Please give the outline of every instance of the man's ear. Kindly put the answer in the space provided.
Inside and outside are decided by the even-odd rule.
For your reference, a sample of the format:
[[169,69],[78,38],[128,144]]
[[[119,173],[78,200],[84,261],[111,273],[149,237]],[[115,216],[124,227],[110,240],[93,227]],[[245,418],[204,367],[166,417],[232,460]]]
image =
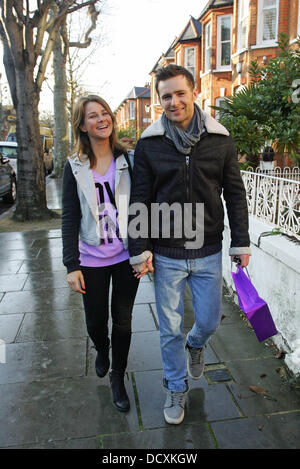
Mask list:
[[199,92],[198,94],[198,89],[196,88],[194,88],[193,93],[193,99],[194,101],[197,99]]

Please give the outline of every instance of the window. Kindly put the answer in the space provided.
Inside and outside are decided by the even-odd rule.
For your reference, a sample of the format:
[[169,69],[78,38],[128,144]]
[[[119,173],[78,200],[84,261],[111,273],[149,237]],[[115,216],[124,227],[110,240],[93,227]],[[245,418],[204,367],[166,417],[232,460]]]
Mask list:
[[207,23],[209,24],[205,25],[205,43],[204,47],[205,47],[204,66],[204,72],[208,72],[206,71],[210,70],[210,66],[211,46],[211,23]]
[[244,49],[248,47],[248,26],[249,4],[249,0],[239,0],[238,7],[238,51]]
[[[223,106],[225,102],[225,98],[223,97],[218,97],[220,98],[216,98],[216,103],[215,105],[219,107],[222,107]],[[215,111],[215,116],[216,120],[219,120],[220,116],[220,111],[218,110]]]
[[218,35],[217,58],[217,69],[226,68],[230,69],[231,65],[231,15],[224,16],[218,16]]
[[277,39],[278,10],[278,0],[259,0],[258,7],[258,16],[257,39],[257,44],[262,44],[275,43]]
[[135,118],[135,103],[134,101],[130,101],[130,115],[129,119],[132,120],[136,119]]
[[150,111],[150,105],[146,104],[148,105],[145,105],[145,113],[149,113]]
[[176,55],[176,63],[177,65],[181,65],[181,51],[179,51]]
[[195,79],[195,48],[193,47],[187,47],[189,48],[185,48],[185,67],[193,76]]

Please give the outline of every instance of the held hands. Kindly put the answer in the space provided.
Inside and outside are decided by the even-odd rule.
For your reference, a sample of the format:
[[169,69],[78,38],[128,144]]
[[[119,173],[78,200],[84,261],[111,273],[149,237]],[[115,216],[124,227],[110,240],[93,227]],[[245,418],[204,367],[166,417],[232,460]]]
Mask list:
[[85,284],[83,275],[80,269],[72,272],[67,275],[67,279],[69,286],[73,291],[85,294]]
[[250,255],[248,254],[241,254],[237,255],[231,256],[231,261],[234,262],[237,260],[234,258],[239,258],[241,262],[239,264],[242,268],[247,267],[248,263],[249,265]]
[[134,276],[139,279],[140,278],[144,275],[149,272],[153,273],[154,272],[154,268],[152,262],[153,258],[153,254],[151,252],[148,260],[139,264],[132,265]]

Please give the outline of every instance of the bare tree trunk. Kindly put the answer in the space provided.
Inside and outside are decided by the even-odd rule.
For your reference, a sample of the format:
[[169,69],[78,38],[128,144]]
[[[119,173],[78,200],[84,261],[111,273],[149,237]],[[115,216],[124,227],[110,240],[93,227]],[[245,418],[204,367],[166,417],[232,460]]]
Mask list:
[[33,79],[33,71],[29,68],[24,70],[16,69],[16,77],[17,105],[16,111],[17,117],[17,140],[20,144],[19,152],[23,155],[18,160],[18,196],[15,213],[15,218],[21,221],[28,219],[32,219],[41,218],[49,216],[49,212],[47,208],[45,190],[45,183],[42,146],[39,131],[38,96]]
[[[65,43],[62,39],[62,34],[60,34],[57,39],[53,52],[53,67],[55,80],[54,91],[54,169],[51,175],[51,177],[57,178],[62,176],[63,168],[67,157],[69,153],[69,134],[67,108],[67,84],[66,69],[67,47]],[[65,23],[61,30],[62,33],[65,28]]]

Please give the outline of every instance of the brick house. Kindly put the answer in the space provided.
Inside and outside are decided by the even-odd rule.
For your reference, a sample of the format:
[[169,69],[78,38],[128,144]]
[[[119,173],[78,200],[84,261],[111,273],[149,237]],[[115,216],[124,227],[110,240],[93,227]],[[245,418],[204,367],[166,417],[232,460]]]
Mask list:
[[197,101],[201,108],[217,117],[216,111],[210,108],[211,105],[220,105],[225,97],[235,93],[250,81],[248,70],[251,61],[256,60],[260,63],[266,63],[278,53],[277,41],[281,31],[289,35],[291,44],[296,44],[296,39],[300,32],[300,0],[209,0],[197,20],[192,17],[179,36],[175,39],[166,53],[162,55],[151,72],[151,115],[152,123],[162,113],[156,96],[154,74],[158,67],[173,63],[177,63],[192,70],[199,93]]
[[144,87],[133,87],[131,91],[121,103],[115,111],[115,113],[118,130],[125,129],[131,130],[131,135],[134,140],[143,130],[150,125],[151,121],[150,102],[151,104],[150,90],[150,86],[148,85]]
[[175,53],[173,48],[176,40],[176,38],[169,47],[167,51],[160,56],[160,57],[150,72],[151,80],[151,105],[150,103],[151,111],[151,123],[158,119],[162,112],[162,109],[159,103],[158,98],[155,87],[155,73],[160,67],[164,67],[171,63],[174,63]]
[[291,43],[295,43],[296,36],[300,34],[300,0],[234,0],[233,13],[232,57],[232,94],[242,86],[249,82],[248,68],[252,60],[257,60],[259,64],[264,64],[277,55],[278,51],[277,41],[281,32],[289,35]]
[[198,99],[202,109],[210,113],[215,117],[216,112],[209,107],[212,105],[220,105],[225,96],[231,95],[232,73],[231,60],[232,26],[233,0],[228,1],[222,0],[210,0],[200,15],[199,20],[202,25],[202,33],[201,56],[200,62],[201,66],[199,71],[201,82],[201,95]]

